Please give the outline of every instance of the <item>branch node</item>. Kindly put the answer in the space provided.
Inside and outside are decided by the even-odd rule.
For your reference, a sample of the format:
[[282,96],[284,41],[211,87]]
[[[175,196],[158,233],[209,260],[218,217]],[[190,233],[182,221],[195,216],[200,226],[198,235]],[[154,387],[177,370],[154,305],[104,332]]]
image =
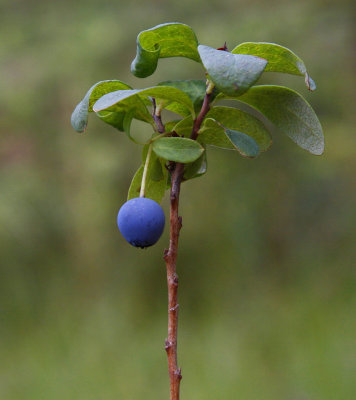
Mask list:
[[164,253],[163,258],[166,262],[167,261],[169,253],[169,250],[168,249],[164,249]]
[[168,354],[169,350],[172,348],[173,343],[171,342],[167,339],[165,339],[165,350]]
[[182,380],[181,368],[179,368],[175,370],[175,374],[180,382],[181,378]]
[[178,303],[173,307],[168,310],[172,312],[175,311],[179,308],[179,304]]
[[178,275],[176,274],[174,274],[173,279],[173,284],[174,286],[178,286],[179,278],[178,280]]
[[182,224],[182,218],[180,215],[178,218],[179,225],[179,229],[180,231],[183,225]]

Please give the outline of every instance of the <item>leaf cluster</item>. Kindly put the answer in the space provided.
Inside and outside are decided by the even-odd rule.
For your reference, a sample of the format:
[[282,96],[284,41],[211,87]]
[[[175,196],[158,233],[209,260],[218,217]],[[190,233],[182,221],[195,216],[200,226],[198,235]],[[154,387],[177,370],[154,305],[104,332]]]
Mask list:
[[[137,38],[137,54],[131,65],[131,71],[136,77],[144,78],[154,73],[160,58],[185,57],[201,64],[205,73],[205,80],[166,81],[145,89],[134,89],[119,80],[108,80],[99,82],[92,86],[73,112],[71,121],[75,131],[84,132],[87,126],[89,113],[93,112],[104,122],[125,133],[133,141],[130,130],[132,119],[138,119],[152,126],[152,136],[143,148],[142,164],[134,176],[129,191],[129,199],[141,194],[160,202],[169,184],[169,168],[175,163],[184,163],[184,181],[203,175],[207,169],[207,146],[213,146],[236,151],[243,157],[254,158],[271,146],[272,141],[270,127],[289,136],[297,145],[315,155],[323,154],[324,147],[323,132],[317,116],[309,104],[301,95],[289,88],[273,85],[255,85],[263,73],[271,71],[303,76],[308,90],[315,91],[316,85],[309,75],[303,61],[289,49],[274,43],[254,42],[242,43],[229,52],[226,47],[215,49],[199,43],[194,32],[189,26],[179,23],[166,23],[141,32]],[[162,123],[161,114],[163,108],[177,114],[178,119]],[[227,99],[236,101],[236,107],[219,106],[219,101]],[[266,126],[262,120],[261,115],[271,123]],[[249,106],[238,109],[242,102]]]

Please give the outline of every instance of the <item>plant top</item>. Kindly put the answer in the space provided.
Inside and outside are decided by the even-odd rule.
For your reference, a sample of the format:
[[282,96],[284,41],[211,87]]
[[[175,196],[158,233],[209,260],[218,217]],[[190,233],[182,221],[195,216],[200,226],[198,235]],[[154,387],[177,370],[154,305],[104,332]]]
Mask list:
[[[174,163],[184,163],[183,181],[198,177],[207,171],[207,146],[215,146],[225,149],[236,150],[242,157],[255,158],[271,146],[272,141],[270,129],[255,115],[263,115],[274,128],[273,132],[281,132],[290,137],[297,145],[315,155],[323,154],[324,140],[321,125],[315,113],[307,101],[297,92],[286,87],[271,85],[255,85],[262,74],[270,71],[303,76],[308,90],[313,91],[316,87],[301,58],[287,48],[274,43],[256,42],[241,43],[229,52],[225,44],[220,50],[199,43],[193,30],[187,25],[180,23],[166,23],[141,32],[137,38],[137,54],[131,65],[131,71],[136,77],[144,78],[154,73],[160,58],[185,57],[202,64],[204,80],[172,80],[159,83],[155,86],[142,89],[134,89],[120,80],[105,80],[94,84],[74,110],[71,121],[75,131],[84,132],[87,126],[88,114],[93,112],[104,122],[125,133],[132,140],[130,128],[133,119],[144,121],[153,128],[152,136],[143,146],[142,163],[133,178],[128,195],[128,200],[141,196],[152,199],[160,203],[165,192],[171,185],[169,171]],[[160,114],[165,109],[177,114],[177,118],[163,123]],[[219,106],[219,100],[236,100],[236,107]],[[238,108],[241,103],[246,104],[242,111]]]

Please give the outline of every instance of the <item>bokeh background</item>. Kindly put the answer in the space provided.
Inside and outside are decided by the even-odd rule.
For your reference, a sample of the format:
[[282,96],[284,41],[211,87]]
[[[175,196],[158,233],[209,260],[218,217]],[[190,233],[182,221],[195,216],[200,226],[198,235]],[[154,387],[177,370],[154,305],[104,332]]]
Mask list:
[[[220,48],[225,40],[230,48],[243,41],[272,41],[289,47],[303,58],[319,89],[314,93],[307,92],[302,78],[269,73],[261,81],[280,84],[299,90],[313,106],[322,121],[326,139],[326,152],[319,158],[299,149],[287,136],[276,135],[271,150],[252,162],[234,153],[210,148],[208,173],[204,177],[183,184],[181,200],[182,229],[179,260],[180,295],[179,361],[183,372],[182,399],[267,400],[351,400],[356,398],[356,275],[352,265],[355,218],[355,61],[352,2],[316,0],[302,1],[199,0],[159,1],[69,1],[1,0],[0,8],[0,398],[6,400],[64,400],[168,399],[168,379],[164,341],[166,333],[166,280],[162,252],[168,241],[168,228],[157,246],[144,251],[128,246],[116,228],[116,213],[126,197],[131,178],[139,164],[141,150],[123,135],[91,116],[86,135],[77,134],[70,126],[71,111],[95,81],[119,78],[136,88],[145,87],[167,79],[203,78],[201,66],[185,59],[160,59],[157,72],[145,81],[131,76],[129,66],[136,53],[135,41],[138,32],[163,22],[178,21],[192,25],[201,43]],[[146,127],[136,123],[134,131],[144,136]],[[168,215],[167,197],[162,204]]]

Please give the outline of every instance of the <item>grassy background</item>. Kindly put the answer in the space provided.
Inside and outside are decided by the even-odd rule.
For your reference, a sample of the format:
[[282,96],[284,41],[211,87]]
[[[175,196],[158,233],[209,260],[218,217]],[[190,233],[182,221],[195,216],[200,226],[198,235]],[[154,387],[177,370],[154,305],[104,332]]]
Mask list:
[[[267,400],[353,400],[356,396],[356,313],[356,276],[352,263],[355,234],[354,142],[355,116],[355,58],[351,1],[308,1],[186,0],[172,1],[56,1],[0,1],[0,398],[6,400],[115,400],[168,399],[168,381],[164,343],[166,332],[166,284],[162,252],[168,241],[168,228],[158,245],[144,252],[126,245],[116,227],[115,215],[125,199],[130,180],[139,163],[140,150],[114,129],[91,117],[87,135],[75,134],[70,125],[71,110],[95,81],[118,78],[139,89],[166,79],[202,78],[201,66],[187,59],[161,60],[155,75],[142,81],[130,75],[129,67],[136,50],[135,42],[138,32],[162,22],[177,21],[192,25],[201,43],[220,48],[226,39],[229,49],[244,41],[269,41],[288,46],[303,58],[319,89],[314,93],[308,93],[301,78],[268,73],[261,82],[285,84],[301,92],[314,107],[323,125],[327,149],[322,157],[312,156],[295,146],[286,136],[276,136],[271,150],[254,161],[243,159],[234,153],[210,148],[208,175],[183,185],[181,203],[183,222],[178,270],[180,278],[180,305],[179,360],[183,370],[182,399]],[[134,130],[143,135],[145,127],[137,123]],[[162,204],[168,214],[167,197]]]

